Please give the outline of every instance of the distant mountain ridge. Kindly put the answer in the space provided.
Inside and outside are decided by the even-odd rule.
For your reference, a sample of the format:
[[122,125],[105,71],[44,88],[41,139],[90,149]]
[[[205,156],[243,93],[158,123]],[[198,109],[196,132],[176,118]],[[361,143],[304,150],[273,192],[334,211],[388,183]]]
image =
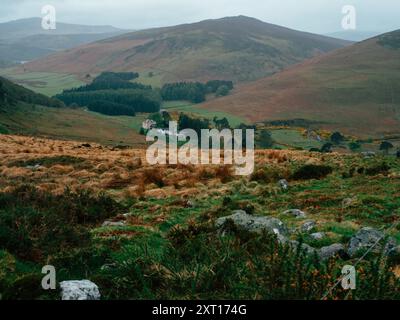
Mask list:
[[55,30],[46,30],[41,27],[42,18],[27,18],[4,23],[0,23],[0,60],[9,63],[27,61],[43,57],[52,53],[110,37],[115,36],[128,31],[109,26],[90,26],[80,25],[58,22]]
[[237,16],[169,27],[151,29],[129,33],[103,40],[66,51],[29,63],[24,67],[29,71],[36,71],[70,73],[83,77],[87,74],[95,74],[104,71],[138,71],[145,75],[149,73],[160,83],[187,80],[205,81],[215,79],[223,79],[237,81],[249,81],[273,74],[280,71],[288,66],[302,61],[306,59],[351,44],[346,41],[298,31],[266,23],[256,19],[243,16]]
[[31,18],[21,19],[3,23],[0,23],[0,39],[12,39],[21,38],[29,36],[41,34],[52,35],[60,35],[83,34],[88,34],[111,33],[117,32],[126,31],[112,26],[93,26],[74,24],[59,22],[56,23],[56,29],[52,30],[46,30],[42,28],[42,19],[37,17]]

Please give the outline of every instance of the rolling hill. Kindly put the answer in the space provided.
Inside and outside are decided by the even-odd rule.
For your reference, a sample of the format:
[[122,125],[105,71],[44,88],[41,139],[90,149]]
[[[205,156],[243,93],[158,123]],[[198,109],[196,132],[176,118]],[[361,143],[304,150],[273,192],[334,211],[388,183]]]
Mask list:
[[0,134],[17,134],[83,141],[97,142],[103,144],[117,145],[121,144],[135,146],[139,146],[144,144],[144,138],[138,132],[142,122],[146,118],[142,114],[135,117],[119,116],[121,117],[111,117],[92,112],[89,112],[83,109],[73,109],[64,107],[60,101],[32,91],[16,84],[4,78],[0,77]]
[[54,30],[44,30],[41,26],[41,18],[29,18],[4,23],[0,23],[0,60],[5,64],[10,64],[33,60],[59,51],[118,35],[128,31],[109,26],[90,26],[61,23],[57,23],[57,28]]
[[203,104],[202,108],[232,113],[237,116],[243,117],[253,122],[272,120],[304,119],[319,122],[320,126],[327,128],[365,136],[391,134],[400,132],[400,29],[312,59],[292,67],[276,75],[240,86],[232,95]]
[[196,23],[134,32],[103,40],[59,53],[50,56],[24,65],[25,72],[44,72],[67,73],[78,75],[82,79],[88,74],[94,74],[104,71],[137,71],[144,75],[141,80],[157,84],[174,81],[193,80],[227,79],[237,81],[249,81],[273,74],[291,65],[322,53],[346,46],[350,42],[313,34],[301,32],[266,23],[253,18],[240,16],[211,20],[207,20]]

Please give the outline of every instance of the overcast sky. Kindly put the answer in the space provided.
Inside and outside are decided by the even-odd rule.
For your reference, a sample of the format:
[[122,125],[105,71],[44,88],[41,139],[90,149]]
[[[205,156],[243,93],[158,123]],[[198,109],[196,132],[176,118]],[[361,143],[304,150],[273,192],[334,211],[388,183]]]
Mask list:
[[57,13],[57,21],[73,23],[97,25],[113,25],[117,27],[132,29],[142,29],[151,27],[166,26],[193,22],[211,18],[218,18],[226,16],[245,15],[254,17],[264,21],[288,27],[322,34],[341,30],[342,10],[343,5],[354,5],[357,10],[357,29],[361,31],[389,31],[400,28],[400,0],[0,0],[0,22],[36,16],[41,16],[41,7],[48,4],[55,6]]

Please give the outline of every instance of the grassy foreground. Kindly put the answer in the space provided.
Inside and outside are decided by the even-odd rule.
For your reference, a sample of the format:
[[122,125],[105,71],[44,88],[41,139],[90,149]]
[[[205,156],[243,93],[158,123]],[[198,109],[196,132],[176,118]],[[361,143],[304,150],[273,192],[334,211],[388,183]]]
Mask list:
[[[396,222],[400,213],[400,162],[393,157],[363,158],[359,155],[324,154],[296,151],[256,151],[256,171],[251,177],[241,178],[232,175],[230,168],[221,166],[194,167],[190,166],[171,166],[151,167],[146,164],[143,150],[135,149],[118,150],[95,144],[86,146],[81,143],[2,135],[0,139],[1,158],[0,163],[0,291],[4,299],[59,299],[59,291],[45,291],[40,288],[42,266],[48,264],[56,266],[58,280],[89,279],[98,285],[103,299],[319,299],[337,282],[344,264],[354,264],[357,258],[344,261],[336,256],[326,262],[280,243],[270,234],[252,234],[231,225],[222,235],[215,227],[215,219],[231,214],[232,210],[242,209],[254,215],[278,217],[293,231],[306,220],[287,216],[283,212],[297,207],[307,213],[307,218],[317,221],[316,231],[325,232],[326,237],[318,241],[294,231],[290,237],[317,248],[334,243],[346,243],[361,227],[369,226],[382,230],[387,229]],[[358,266],[357,289],[350,293],[339,286],[328,295],[328,299],[400,299],[399,261],[387,258],[378,254],[369,254]],[[306,166],[328,166],[333,173],[312,177],[301,170]],[[283,192],[275,183],[283,177],[289,181],[289,190]],[[400,241],[399,227],[390,230],[389,234]],[[119,225],[103,226],[103,221],[113,221]],[[350,203],[343,205],[344,199],[351,199]]]

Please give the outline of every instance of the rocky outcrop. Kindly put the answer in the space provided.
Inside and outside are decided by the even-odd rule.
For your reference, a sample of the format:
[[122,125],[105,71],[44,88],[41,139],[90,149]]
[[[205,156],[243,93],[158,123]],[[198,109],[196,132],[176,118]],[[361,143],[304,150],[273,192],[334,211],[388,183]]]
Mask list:
[[329,246],[326,246],[319,249],[318,254],[321,260],[326,260],[330,258],[338,255],[339,256],[342,258],[347,258],[347,253],[343,244],[337,243],[336,243]]
[[[391,238],[385,239],[384,233],[375,229],[368,227],[364,227],[357,232],[350,240],[348,247],[348,253],[350,257],[354,257],[361,251],[369,250],[369,248],[372,252],[379,253],[382,249],[387,253],[391,251],[396,245],[395,239]],[[383,244],[385,247],[383,248]]]
[[263,231],[274,234],[283,236],[288,234],[288,230],[281,220],[273,217],[261,216],[255,216],[247,214],[244,210],[237,210],[231,215],[217,219],[216,224],[216,228],[222,228],[229,219],[234,223],[234,225],[239,227],[250,232],[262,233]]
[[96,284],[88,280],[74,280],[72,281],[64,281],[60,283],[61,291],[61,300],[100,300],[101,296],[98,288]]

